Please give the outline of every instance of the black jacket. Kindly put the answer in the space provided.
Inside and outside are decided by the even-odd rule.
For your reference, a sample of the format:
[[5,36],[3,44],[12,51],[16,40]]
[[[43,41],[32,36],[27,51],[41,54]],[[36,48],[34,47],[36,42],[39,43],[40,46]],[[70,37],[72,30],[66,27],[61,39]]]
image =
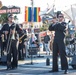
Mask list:
[[50,39],[49,35],[46,35],[44,38],[44,42],[47,43],[51,40]]
[[65,34],[66,23],[64,22],[61,23],[51,24],[49,27],[50,32],[51,31],[55,31],[55,35],[54,39],[62,39],[60,40],[64,39],[65,35],[64,32]]
[[[19,35],[19,30],[20,30],[19,26],[17,24],[13,23],[12,24],[10,27],[8,23],[4,25],[3,26],[1,30],[1,34],[5,34],[5,31],[8,31],[8,35],[6,35],[7,37],[7,39],[5,38],[6,41],[8,38],[10,34],[10,29],[12,29],[13,31],[14,27],[16,32],[15,35],[15,40],[17,37],[17,32]],[[11,33],[11,35],[12,35],[12,34]],[[10,37],[11,37],[11,36],[10,35]]]

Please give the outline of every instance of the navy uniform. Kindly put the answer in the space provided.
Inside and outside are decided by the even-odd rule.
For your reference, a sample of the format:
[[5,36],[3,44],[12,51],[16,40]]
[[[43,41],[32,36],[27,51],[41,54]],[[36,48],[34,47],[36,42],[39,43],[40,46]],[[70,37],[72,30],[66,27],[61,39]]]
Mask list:
[[[6,51],[6,42],[7,36],[5,35],[5,31],[2,31],[2,28],[1,30],[1,56],[5,55],[4,54],[5,49]],[[4,23],[2,27],[5,25]],[[3,35],[2,36],[2,34],[3,34]]]
[[60,22],[62,23],[58,23],[50,25],[49,28],[50,31],[55,31],[55,34],[53,44],[53,72],[57,72],[58,70],[58,58],[57,60],[58,56],[58,52],[60,54],[61,62],[61,69],[63,70],[67,70],[68,69],[68,65],[66,55],[65,48],[64,39],[65,35],[64,32],[65,34],[66,23],[64,22]]
[[18,50],[19,58],[18,56],[19,60],[24,60],[25,54],[25,47],[24,43],[26,38],[27,38],[27,34],[25,29],[21,29],[19,32],[19,39],[20,37],[19,44]]
[[[6,41],[7,45],[7,49],[6,47],[7,53],[7,69],[10,70],[8,69],[13,69],[17,68],[18,64],[18,59],[17,46],[18,39],[17,34],[19,30],[20,29],[18,25],[12,22],[12,24],[10,26],[8,23],[3,26],[1,31],[4,32],[8,31],[6,32],[8,32]],[[12,29],[13,31],[15,28],[15,34],[11,33]],[[11,57],[13,57],[13,60],[11,62]],[[11,17],[11,16],[12,15],[8,16]]]

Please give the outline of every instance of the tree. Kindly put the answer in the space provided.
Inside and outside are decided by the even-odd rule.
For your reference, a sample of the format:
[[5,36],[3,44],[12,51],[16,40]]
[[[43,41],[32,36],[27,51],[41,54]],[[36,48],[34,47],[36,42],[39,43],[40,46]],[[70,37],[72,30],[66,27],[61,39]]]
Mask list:
[[49,25],[47,24],[43,24],[43,25],[40,29],[40,31],[44,31],[48,30]]
[[7,15],[9,14],[1,14],[0,17],[0,23],[8,22],[7,21]]

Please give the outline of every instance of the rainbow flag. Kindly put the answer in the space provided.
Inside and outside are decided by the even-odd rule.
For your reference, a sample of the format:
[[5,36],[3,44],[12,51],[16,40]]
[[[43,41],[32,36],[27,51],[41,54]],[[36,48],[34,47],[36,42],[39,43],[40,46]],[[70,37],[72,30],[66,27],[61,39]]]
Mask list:
[[[32,8],[30,7],[25,7],[25,21],[27,22],[31,22],[32,20]],[[40,22],[41,20],[40,15],[39,17],[40,7],[34,7],[34,17],[33,15],[34,19],[33,17],[33,22]]]
[[39,15],[40,9],[40,7],[34,7],[34,22],[40,22],[40,20],[41,20]]
[[30,7],[25,7],[25,21],[27,22],[31,22],[32,20],[32,8]]

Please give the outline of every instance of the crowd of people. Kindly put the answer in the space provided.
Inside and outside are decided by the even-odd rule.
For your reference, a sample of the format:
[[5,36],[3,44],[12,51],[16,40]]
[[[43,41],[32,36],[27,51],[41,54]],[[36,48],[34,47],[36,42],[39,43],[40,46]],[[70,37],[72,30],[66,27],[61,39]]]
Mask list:
[[[19,25],[13,22],[13,17],[12,15],[8,15],[8,22],[4,24],[1,30],[1,35],[3,44],[2,42],[2,47],[3,45],[2,49],[7,51],[7,70],[13,69],[17,68],[18,64],[18,56],[20,60],[22,58],[23,60],[25,55],[24,52],[25,54],[25,50],[24,47],[25,49],[24,41],[27,37],[27,34],[23,34],[26,33],[26,32],[27,31],[22,29],[22,24],[20,28]],[[57,16],[53,16],[53,18],[51,22],[52,22],[48,29],[49,31],[53,31],[55,32],[54,35],[53,42],[52,40],[53,45],[52,49],[53,57],[53,64],[52,71],[49,72],[56,72],[60,71],[58,69],[58,57],[60,54],[61,62],[61,69],[65,71],[64,72],[66,75],[68,72],[68,64],[66,56],[65,47],[64,41],[66,29],[66,23],[64,17],[65,16],[61,13]],[[44,38],[44,46],[46,51],[46,55],[47,53],[49,56],[50,52],[50,48],[49,44],[51,39],[53,38],[48,36],[50,35],[47,34]],[[37,43],[38,41],[37,37],[33,34],[31,34],[31,37],[29,39],[29,46],[34,46],[39,47],[39,44]],[[12,61],[11,62],[11,57],[13,57]],[[20,54],[21,52],[22,50],[22,55]],[[23,36],[24,38],[22,41]],[[30,45],[33,44],[35,45]],[[19,54],[18,52],[19,49]]]

